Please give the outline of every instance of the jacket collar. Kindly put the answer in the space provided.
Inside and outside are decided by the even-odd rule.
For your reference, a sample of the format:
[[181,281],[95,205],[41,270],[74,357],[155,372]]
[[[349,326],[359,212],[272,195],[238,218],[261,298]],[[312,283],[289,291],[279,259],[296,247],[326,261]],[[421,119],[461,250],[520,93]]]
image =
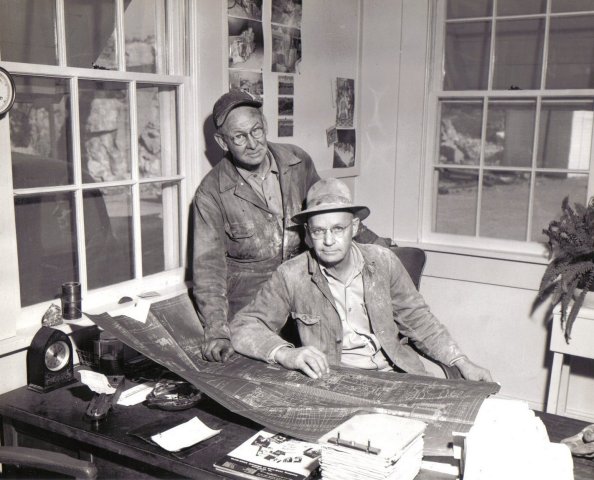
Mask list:
[[[281,180],[281,188],[283,183],[282,178],[288,174],[291,166],[301,163],[302,160],[294,154],[287,148],[284,145],[268,142],[268,150],[273,156],[277,166]],[[245,182],[239,174],[232,161],[227,154],[221,160],[219,174],[219,187],[222,192],[241,186],[240,184]],[[253,198],[250,196],[250,200]],[[257,197],[254,193],[256,199]]]

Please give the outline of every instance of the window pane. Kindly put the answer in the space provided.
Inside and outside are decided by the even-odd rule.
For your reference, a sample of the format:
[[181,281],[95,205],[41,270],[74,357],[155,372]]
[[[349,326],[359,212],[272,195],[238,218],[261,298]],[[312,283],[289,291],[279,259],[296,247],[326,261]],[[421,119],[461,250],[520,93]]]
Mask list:
[[63,79],[55,78],[28,77],[15,75],[16,97],[15,103],[10,113],[10,130],[13,182],[14,188],[25,188],[71,184],[73,182],[71,146],[69,140],[70,99],[69,82]]
[[79,86],[81,146],[83,161],[83,169],[89,172],[91,182],[109,181],[126,179],[130,179],[130,120],[128,86],[124,83],[80,80]]
[[115,0],[64,0],[67,58],[67,64],[70,66],[86,68],[100,68],[113,70],[117,69],[114,32],[115,28]]
[[143,184],[140,189],[141,205],[142,253],[143,275],[148,275],[180,266],[179,243],[179,191],[178,184]]
[[497,5],[497,15],[501,16],[545,13],[546,9],[546,0],[498,0]]
[[85,235],[87,263],[87,280],[89,289],[97,288],[127,280],[132,279],[134,275],[133,260],[133,245],[131,196],[128,188],[117,187],[101,189],[87,190],[83,194],[84,202]]
[[492,12],[492,0],[448,0],[447,5],[447,18],[461,18],[480,17],[491,16]]
[[23,307],[54,298],[60,291],[61,284],[67,281],[78,281],[77,262],[77,239],[75,225],[75,209],[73,193],[58,193],[15,198],[15,217],[16,223],[21,303]]
[[440,138],[439,163],[455,164],[478,165],[480,160],[482,113],[483,109],[481,100],[470,100],[468,101],[443,101],[441,105]]
[[551,11],[556,13],[559,12],[592,11],[594,10],[594,0],[552,0]]
[[491,28],[491,22],[470,22],[464,23],[447,24],[446,32],[445,65],[444,90],[463,90],[486,89],[488,80]]
[[55,29],[55,2],[44,0],[0,0],[0,56],[3,61],[57,65],[57,53]]
[[542,234],[542,230],[546,228],[551,220],[560,218],[562,201],[567,195],[572,205],[576,202],[586,206],[587,200],[587,188],[588,176],[585,174],[565,174],[539,173],[536,177],[531,238],[531,241],[546,242],[549,238]]
[[487,133],[484,158],[485,165],[494,166],[514,166],[531,167],[532,157],[535,120],[535,101],[525,100],[514,101],[506,100],[490,100],[487,116]]
[[483,188],[481,206],[481,214],[479,236],[485,237],[526,241],[526,228],[528,217],[530,174],[521,172],[514,172],[490,171],[486,170],[483,174]]
[[496,31],[495,59],[493,83],[493,88],[505,90],[512,89],[535,89],[540,87],[542,64],[542,54],[543,48],[545,19],[530,20],[514,20],[498,21]]
[[141,178],[174,175],[178,173],[177,136],[176,91],[175,87],[145,85],[139,84],[137,88],[138,122],[139,140],[138,144],[139,166],[139,174]]
[[537,166],[541,168],[556,168],[578,170],[589,170],[593,128],[594,106],[594,101],[564,99],[542,101],[537,162]]
[[549,54],[547,70],[546,89],[594,88],[594,16],[589,16],[551,18],[550,25]]
[[157,52],[165,52],[161,40],[165,32],[164,21],[158,26],[158,9],[164,13],[163,0],[131,0],[126,7],[124,17],[124,23],[126,59],[126,67],[127,71],[157,73]]
[[434,172],[434,177],[437,193],[437,201],[435,206],[433,232],[442,233],[464,235],[475,235],[478,176],[478,170],[472,169],[459,169],[437,168]]

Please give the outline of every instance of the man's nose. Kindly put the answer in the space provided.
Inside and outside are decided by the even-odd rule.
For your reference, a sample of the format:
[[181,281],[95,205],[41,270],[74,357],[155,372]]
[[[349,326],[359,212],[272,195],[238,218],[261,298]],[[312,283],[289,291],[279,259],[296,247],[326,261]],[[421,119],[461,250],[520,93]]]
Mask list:
[[324,244],[327,245],[332,245],[335,241],[334,235],[332,233],[330,229],[326,229],[324,232]]
[[256,148],[257,144],[258,143],[256,139],[254,139],[252,135],[248,135],[247,138],[247,142],[248,148],[252,149]]

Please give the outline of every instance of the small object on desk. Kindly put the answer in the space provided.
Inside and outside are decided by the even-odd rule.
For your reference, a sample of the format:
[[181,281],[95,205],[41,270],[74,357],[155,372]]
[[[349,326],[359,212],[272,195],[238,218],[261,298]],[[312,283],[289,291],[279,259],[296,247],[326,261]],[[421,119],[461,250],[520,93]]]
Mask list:
[[61,307],[53,303],[48,307],[42,318],[42,325],[45,326],[50,327],[58,325],[63,324],[62,314]]
[[160,433],[151,436],[151,440],[164,449],[171,452],[176,452],[212,437],[220,433],[220,430],[215,430],[208,427],[196,417],[194,417],[188,421]]
[[590,458],[594,459],[594,424],[587,426],[575,435],[564,439],[560,443],[567,445],[573,456]]
[[27,366],[28,388],[38,392],[46,392],[67,384],[75,380],[73,369],[73,348],[69,336],[60,330],[43,325],[34,336],[27,353]]
[[183,410],[195,406],[202,397],[201,393],[196,387],[182,379],[176,375],[168,372],[157,382],[153,390],[146,398],[147,406],[159,408],[163,410]]
[[[124,384],[124,376],[111,376],[108,380],[110,388],[106,390],[102,388],[100,392],[96,392],[86,411],[86,416],[94,421],[99,421],[106,418],[113,405],[117,401]],[[94,374],[97,372],[90,372]]]
[[117,402],[118,405],[131,406],[139,404],[145,401],[147,397],[154,388],[156,382],[146,382],[128,389],[122,392]]

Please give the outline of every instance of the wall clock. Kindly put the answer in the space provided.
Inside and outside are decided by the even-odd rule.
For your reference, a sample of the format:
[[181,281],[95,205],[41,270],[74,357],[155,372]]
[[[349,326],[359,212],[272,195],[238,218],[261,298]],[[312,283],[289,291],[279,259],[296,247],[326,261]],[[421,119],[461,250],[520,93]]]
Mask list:
[[68,335],[61,331],[50,327],[43,326],[35,335],[27,352],[27,364],[28,388],[40,392],[46,392],[71,382],[75,379],[73,369],[73,347]]
[[0,116],[2,116],[11,109],[14,103],[16,94],[15,88],[15,84],[11,74],[6,70],[0,66]]

